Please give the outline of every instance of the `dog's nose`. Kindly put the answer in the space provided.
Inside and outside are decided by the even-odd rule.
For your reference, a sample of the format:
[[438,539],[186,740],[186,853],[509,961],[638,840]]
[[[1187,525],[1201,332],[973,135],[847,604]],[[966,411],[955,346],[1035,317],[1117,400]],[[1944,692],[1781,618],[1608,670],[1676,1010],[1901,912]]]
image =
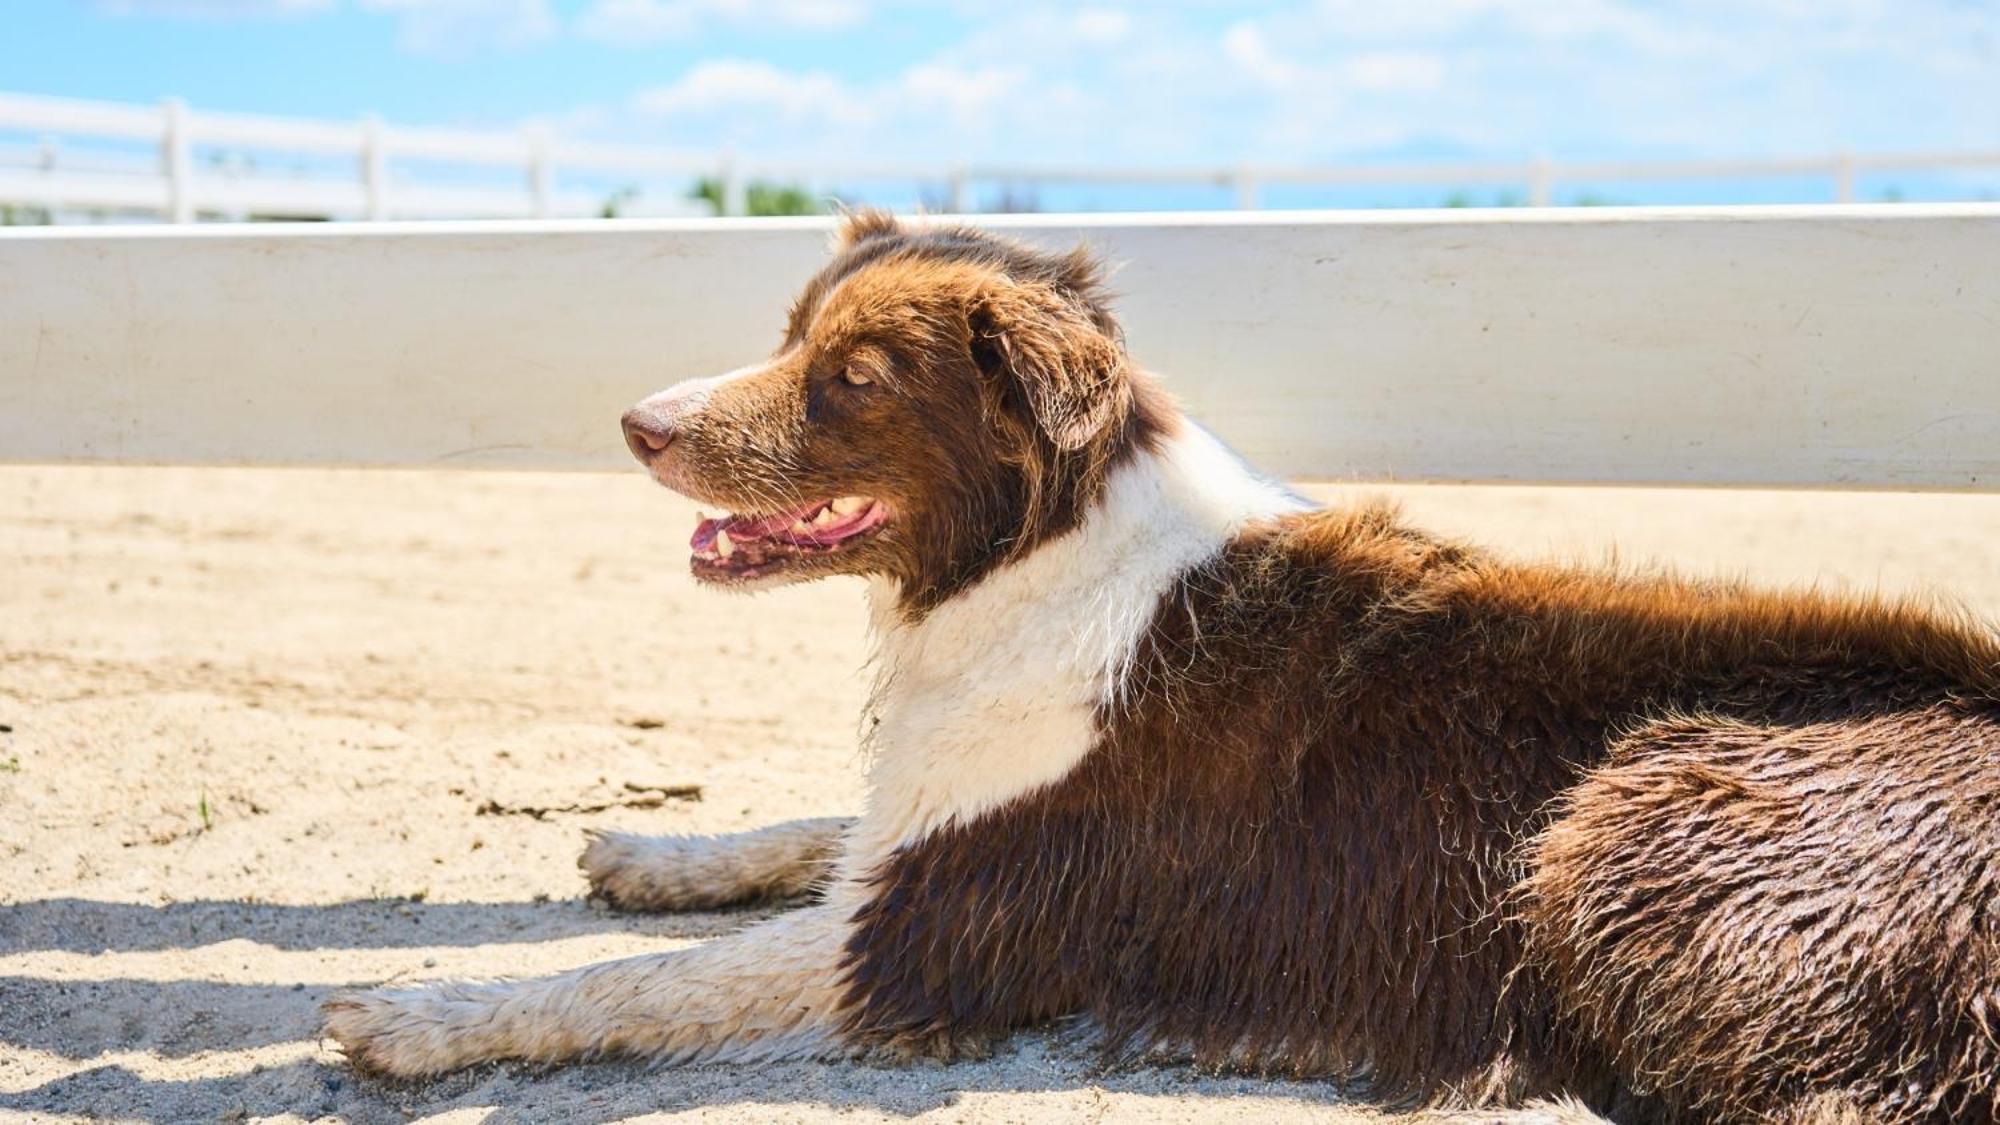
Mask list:
[[643,463],[648,463],[671,444],[675,435],[672,423],[658,413],[641,406],[627,411],[623,416],[621,422],[628,447],[636,458]]

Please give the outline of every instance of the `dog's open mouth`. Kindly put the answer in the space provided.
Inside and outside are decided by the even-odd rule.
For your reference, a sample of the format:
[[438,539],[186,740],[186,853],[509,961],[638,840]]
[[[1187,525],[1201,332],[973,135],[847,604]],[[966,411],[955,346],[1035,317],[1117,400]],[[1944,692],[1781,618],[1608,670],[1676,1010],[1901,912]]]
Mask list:
[[789,512],[766,515],[729,515],[719,518],[702,517],[691,539],[693,572],[699,577],[717,579],[749,579],[773,572],[796,558],[827,555],[850,548],[881,527],[889,517],[885,506],[871,497],[847,496],[813,503]]

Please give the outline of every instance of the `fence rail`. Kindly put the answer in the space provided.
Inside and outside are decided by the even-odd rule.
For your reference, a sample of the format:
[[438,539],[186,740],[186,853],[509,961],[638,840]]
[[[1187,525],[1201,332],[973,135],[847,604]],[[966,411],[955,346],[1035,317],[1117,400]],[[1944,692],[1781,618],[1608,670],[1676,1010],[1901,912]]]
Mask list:
[[[1204,420],[1269,471],[1300,477],[1988,489],[2000,480],[2000,204],[1672,208],[991,217],[980,221],[1058,249],[1085,240],[1121,266],[1116,285],[1131,350]],[[766,351],[794,289],[826,259],[826,220],[705,219],[664,221],[49,227],[0,230],[0,461],[291,463],[587,468],[627,466],[616,417],[629,402],[679,379],[733,368]]]
[[[1540,158],[1512,162],[1323,166],[1242,165],[1229,168],[889,163],[786,164],[664,148],[568,141],[537,125],[508,133],[397,126],[373,118],[343,122],[192,110],[177,99],[150,106],[0,93],[0,129],[42,138],[24,160],[0,161],[0,203],[62,209],[104,209],[155,214],[179,223],[205,216],[282,215],[326,218],[555,217],[597,214],[607,202],[605,193],[559,189],[560,176],[581,173],[626,177],[711,177],[718,186],[722,214],[743,215],[752,179],[828,183],[901,182],[939,187],[947,210],[970,213],[977,184],[1210,186],[1230,191],[1239,210],[1257,210],[1268,187],[1521,185],[1530,205],[1549,205],[1557,183],[1825,177],[1834,201],[1852,201],[1857,177],[1870,172],[2000,167],[2000,151],[1863,153],[1753,160],[1560,162]],[[193,157],[197,149],[278,152],[353,160],[345,177],[288,177],[232,165],[205,169]],[[406,184],[392,174],[392,161],[469,165],[518,172],[515,188]],[[71,156],[64,143],[77,137],[156,146],[156,166],[106,169]],[[656,211],[685,213],[693,205],[679,198],[646,204]]]

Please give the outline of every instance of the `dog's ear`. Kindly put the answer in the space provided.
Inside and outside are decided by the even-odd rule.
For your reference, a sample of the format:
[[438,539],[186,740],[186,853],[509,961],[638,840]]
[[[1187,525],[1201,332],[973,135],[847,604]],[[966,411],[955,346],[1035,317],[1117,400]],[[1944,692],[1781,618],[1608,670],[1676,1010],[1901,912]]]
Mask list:
[[835,233],[834,248],[836,253],[847,250],[863,242],[900,233],[900,226],[895,216],[887,211],[871,208],[862,208],[842,213]]
[[975,363],[1001,385],[1003,393],[1018,395],[1035,426],[1061,451],[1082,449],[1128,410],[1132,393],[1123,346],[1078,300],[1048,285],[1002,282],[976,293],[969,310],[970,345]]

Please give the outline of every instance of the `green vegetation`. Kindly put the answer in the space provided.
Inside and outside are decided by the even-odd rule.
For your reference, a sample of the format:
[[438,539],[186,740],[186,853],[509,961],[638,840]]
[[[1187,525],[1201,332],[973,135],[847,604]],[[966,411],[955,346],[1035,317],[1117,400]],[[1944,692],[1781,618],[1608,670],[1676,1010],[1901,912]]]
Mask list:
[[1526,205],[1525,197],[1519,192],[1511,189],[1496,192],[1490,201],[1483,201],[1474,193],[1462,190],[1455,191],[1446,196],[1439,206],[1446,208],[1505,207],[1521,207]]
[[[1439,206],[1452,209],[1490,207],[1510,208],[1527,206],[1526,196],[1518,190],[1505,189],[1495,193],[1489,198],[1483,198],[1477,193],[1464,190],[1453,191],[1442,200]],[[1553,204],[1559,206],[1592,207],[1629,205],[1629,201],[1591,191],[1584,191],[1568,199],[1552,199]]]
[[53,218],[48,209],[30,205],[0,204],[0,226],[36,226],[52,224]]
[[605,199],[600,208],[599,217],[607,219],[619,218],[625,207],[639,195],[639,188],[628,186],[618,189]]
[[[832,201],[815,198],[805,187],[794,184],[780,184],[763,181],[752,181],[745,187],[746,214],[752,216],[790,216],[823,214]],[[723,211],[723,190],[721,180],[711,177],[702,177],[689,193],[689,198],[705,201],[720,215]]]

